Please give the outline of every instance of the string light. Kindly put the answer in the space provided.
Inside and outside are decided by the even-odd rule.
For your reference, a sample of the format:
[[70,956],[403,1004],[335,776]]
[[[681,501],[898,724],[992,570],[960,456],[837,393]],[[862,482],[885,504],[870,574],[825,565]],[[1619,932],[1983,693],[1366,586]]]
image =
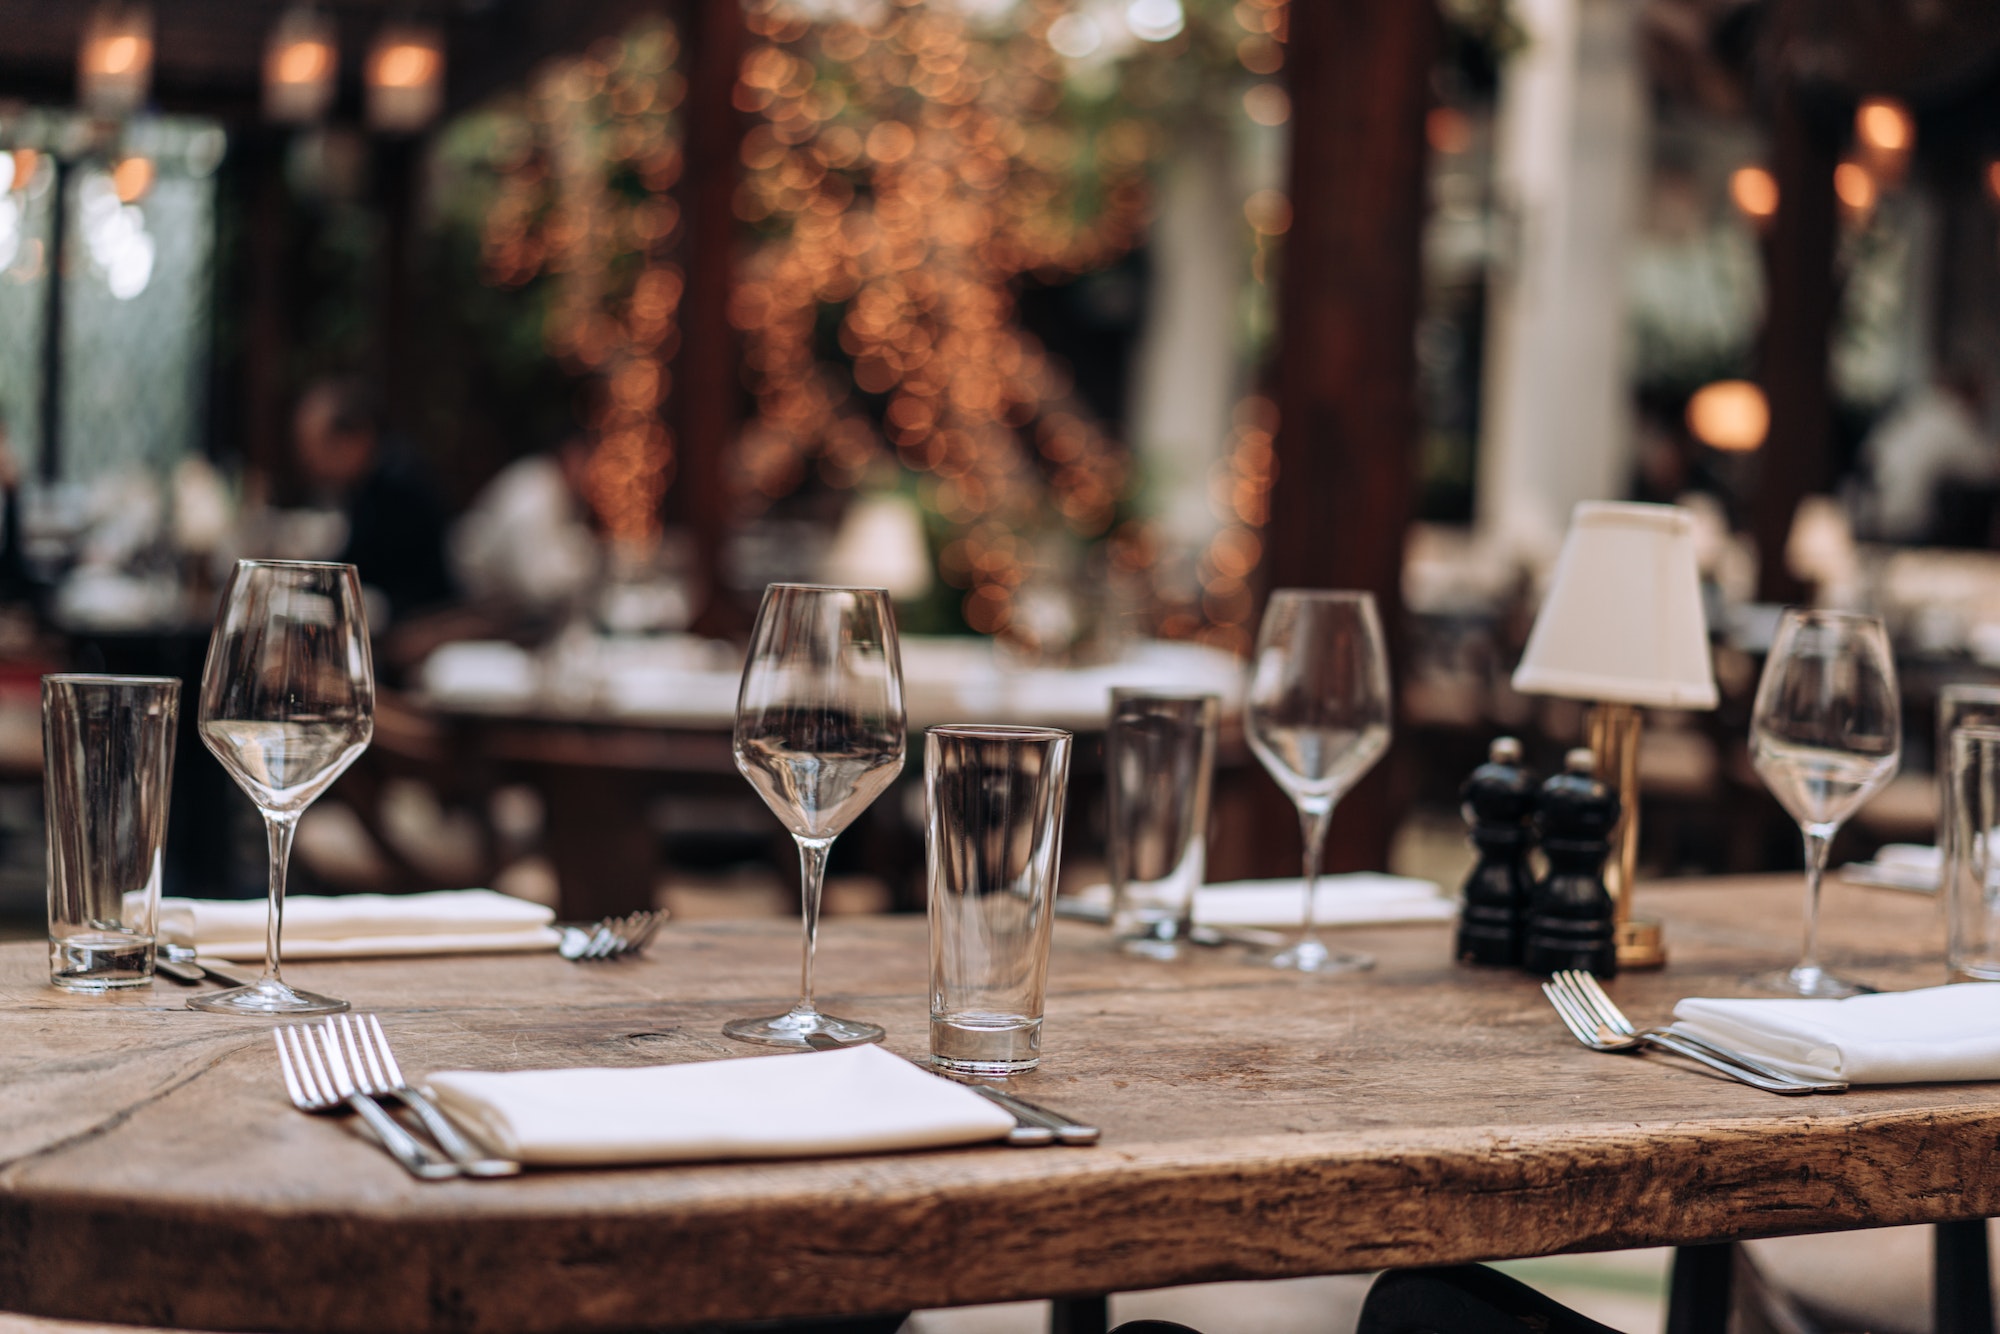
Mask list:
[[527,101],[526,134],[503,136],[492,152],[499,188],[485,219],[482,261],[487,282],[515,289],[540,279],[552,280],[544,328],[544,345],[570,370],[596,386],[586,415],[593,447],[583,470],[585,497],[612,540],[635,548],[649,547],[660,534],[659,508],[674,473],[674,442],[659,417],[671,385],[670,362],[679,345],[678,317],[685,277],[670,257],[681,219],[670,191],[680,178],[684,157],[677,113],[685,88],[675,66],[679,40],[672,25],[657,21],[615,42],[601,43],[583,58],[552,63],[539,73]]
[[1738,168],[1731,176],[1729,186],[1731,198],[1737,207],[1747,218],[1760,223],[1774,217],[1779,206],[1779,187],[1773,174],[1763,167],[1751,165]]
[[[940,573],[962,589],[965,621],[981,633],[1006,633],[1036,556],[1029,534],[1049,516],[1079,539],[1108,533],[1129,480],[1129,459],[1075,398],[1066,373],[1018,323],[1013,289],[1025,277],[1050,282],[1105,266],[1136,244],[1148,201],[1144,171],[1155,146],[1151,129],[1122,119],[1092,134],[1055,116],[1063,75],[1056,39],[1081,52],[1089,35],[1054,6],[1036,7],[1012,35],[976,30],[954,7],[911,2],[868,20],[811,23],[786,4],[765,0],[748,15],[756,43],[743,59],[736,105],[759,118],[741,146],[746,175],[736,203],[738,216],[764,236],[748,258],[730,315],[745,337],[747,375],[757,408],[738,445],[744,504],[753,509],[795,490],[813,469],[831,487],[853,487],[876,460],[890,456],[922,477],[918,494],[952,531]],[[847,368],[820,345],[820,311],[841,310],[835,338]]]

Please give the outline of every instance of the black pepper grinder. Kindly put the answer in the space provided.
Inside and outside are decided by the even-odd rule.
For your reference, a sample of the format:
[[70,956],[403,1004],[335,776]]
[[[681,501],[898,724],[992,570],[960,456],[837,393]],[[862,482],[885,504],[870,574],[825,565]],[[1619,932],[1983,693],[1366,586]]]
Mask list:
[[1596,760],[1590,749],[1575,749],[1567,753],[1564,773],[1552,777],[1542,785],[1534,820],[1548,864],[1548,874],[1535,889],[1526,923],[1522,964],[1531,972],[1544,975],[1567,969],[1584,970],[1606,979],[1615,975],[1614,906],[1601,874],[1609,849],[1609,836],[1619,813],[1619,794],[1595,776]]
[[1537,803],[1533,773],[1522,766],[1522,744],[1513,737],[1499,737],[1491,743],[1488,762],[1475,769],[1461,789],[1461,812],[1480,857],[1465,882],[1454,953],[1460,963],[1518,967],[1522,961],[1526,917],[1535,885],[1526,857],[1534,837],[1529,822]]

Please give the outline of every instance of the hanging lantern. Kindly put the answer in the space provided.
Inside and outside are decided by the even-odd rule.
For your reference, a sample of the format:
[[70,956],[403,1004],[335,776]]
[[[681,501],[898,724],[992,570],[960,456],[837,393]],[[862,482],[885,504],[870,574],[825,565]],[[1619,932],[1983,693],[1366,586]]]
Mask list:
[[433,26],[388,25],[380,31],[367,63],[368,121],[374,129],[397,133],[411,133],[421,130],[437,117],[442,107],[445,58],[442,32]]
[[274,121],[297,124],[317,122],[326,114],[335,96],[339,54],[332,18],[306,7],[287,11],[273,28],[266,47],[264,66],[264,103],[266,115]]
[[86,110],[98,116],[119,117],[131,114],[144,104],[149,90],[153,61],[153,14],[148,4],[103,4],[92,11],[85,24],[79,54],[78,77],[79,99]]

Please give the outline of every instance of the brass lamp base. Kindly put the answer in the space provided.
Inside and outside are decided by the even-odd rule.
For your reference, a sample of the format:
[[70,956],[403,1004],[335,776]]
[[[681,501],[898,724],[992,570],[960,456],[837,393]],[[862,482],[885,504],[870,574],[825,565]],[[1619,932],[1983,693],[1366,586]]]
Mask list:
[[1631,919],[1618,924],[1615,933],[1618,966],[1622,970],[1663,968],[1667,958],[1663,937],[1663,928],[1659,922],[1643,919]]
[[1591,710],[1586,723],[1588,743],[1596,755],[1599,775],[1618,788],[1621,810],[1611,835],[1612,855],[1605,869],[1605,879],[1614,901],[1614,938],[1619,969],[1645,969],[1662,967],[1666,960],[1662,925],[1655,921],[1631,918],[1632,897],[1637,871],[1639,807],[1638,757],[1642,724],[1639,709],[1629,704],[1599,703]]

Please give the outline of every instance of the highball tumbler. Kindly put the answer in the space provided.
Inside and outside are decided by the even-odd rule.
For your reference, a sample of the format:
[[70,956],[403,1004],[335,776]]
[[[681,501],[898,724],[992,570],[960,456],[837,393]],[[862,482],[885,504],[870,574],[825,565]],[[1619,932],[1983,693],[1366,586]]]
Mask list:
[[152,983],[163,849],[167,823],[181,683],[173,678],[69,675],[42,677],[48,904],[51,982],[59,988],[89,993]]
[[1034,1069],[1039,1057],[1071,734],[1056,729],[953,724],[929,729],[924,747],[931,954],[931,1050],[934,1063],[948,1070],[979,1075],[1005,1075]]

